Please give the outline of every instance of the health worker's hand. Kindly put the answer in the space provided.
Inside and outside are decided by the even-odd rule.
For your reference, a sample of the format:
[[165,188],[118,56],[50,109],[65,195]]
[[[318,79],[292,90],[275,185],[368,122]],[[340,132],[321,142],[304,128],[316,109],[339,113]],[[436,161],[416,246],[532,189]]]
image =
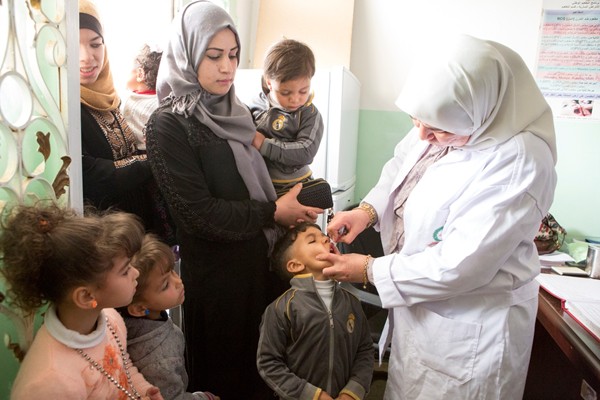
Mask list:
[[348,211],[343,211],[336,213],[331,221],[327,225],[327,235],[335,242],[350,243],[363,231],[364,231],[369,222],[369,215],[364,210],[356,209]]
[[340,282],[354,282],[358,283],[363,282],[365,260],[367,256],[365,255],[355,253],[345,254],[324,253],[316,256],[317,260],[328,260],[333,266],[322,269],[325,276]]

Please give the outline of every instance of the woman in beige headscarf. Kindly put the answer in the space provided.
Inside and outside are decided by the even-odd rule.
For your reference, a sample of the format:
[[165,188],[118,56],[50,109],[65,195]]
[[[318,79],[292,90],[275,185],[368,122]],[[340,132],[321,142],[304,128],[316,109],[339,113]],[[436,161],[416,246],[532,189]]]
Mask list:
[[[357,209],[337,214],[327,228],[333,240],[349,243],[366,227],[372,225],[380,231],[385,255],[375,259],[357,254],[327,256],[335,265],[323,272],[341,281],[374,282],[384,307],[389,309],[389,332],[393,334],[385,399],[522,399],[532,343],[537,307],[539,260],[533,239],[552,202],[556,180],[556,149],[552,114],[528,68],[516,52],[498,43],[462,35],[430,47],[418,57],[397,102],[400,109],[412,117],[415,126],[397,146],[393,158],[385,165],[379,181]],[[339,233],[343,226],[348,232],[344,237]]]
[[119,109],[120,99],[114,87],[99,15],[94,3],[88,0],[79,0],[80,20],[80,49],[79,53],[80,69],[81,121],[83,189],[84,201],[99,209],[115,208],[135,214],[142,218],[147,229],[155,232],[168,241],[173,239],[165,207],[161,207],[161,198],[152,177],[152,173],[145,154],[137,149],[135,137]]

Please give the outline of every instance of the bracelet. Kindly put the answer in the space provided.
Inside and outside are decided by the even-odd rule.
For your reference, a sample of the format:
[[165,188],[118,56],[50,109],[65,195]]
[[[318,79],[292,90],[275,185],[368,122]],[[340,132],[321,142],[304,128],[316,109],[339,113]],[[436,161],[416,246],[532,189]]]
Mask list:
[[366,202],[361,202],[358,207],[354,209],[359,209],[364,211],[368,214],[369,218],[369,221],[365,229],[366,229],[374,225],[377,221],[378,217],[377,218],[377,213],[372,205]]
[[367,255],[365,261],[363,271],[363,289],[367,289],[368,279],[368,274],[367,276],[368,270],[368,268],[371,257],[371,255]]

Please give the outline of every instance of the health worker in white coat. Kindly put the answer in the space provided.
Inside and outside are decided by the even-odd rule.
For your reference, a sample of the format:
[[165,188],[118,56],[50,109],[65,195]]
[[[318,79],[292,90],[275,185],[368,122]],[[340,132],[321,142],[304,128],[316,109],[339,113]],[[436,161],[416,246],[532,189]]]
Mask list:
[[[522,399],[531,351],[537,307],[539,260],[533,239],[552,202],[556,181],[556,148],[552,114],[528,68],[516,52],[498,43],[460,35],[421,55],[409,74],[397,102],[398,107],[412,117],[415,126],[396,147],[393,158],[385,164],[378,183],[356,209],[336,214],[326,230],[334,241],[349,243],[365,228],[372,225],[380,231],[385,255],[375,259],[359,254],[329,254],[324,257],[334,265],[323,271],[338,281],[373,282],[385,307],[390,310],[386,333],[381,337],[392,341],[385,399]],[[339,234],[343,226],[348,233]]]

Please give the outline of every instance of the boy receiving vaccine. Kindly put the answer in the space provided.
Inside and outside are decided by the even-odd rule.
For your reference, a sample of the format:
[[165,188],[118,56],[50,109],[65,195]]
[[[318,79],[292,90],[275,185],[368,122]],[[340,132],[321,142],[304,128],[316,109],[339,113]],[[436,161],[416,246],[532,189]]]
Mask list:
[[277,243],[272,255],[273,267],[285,274],[292,275],[291,288],[267,307],[262,319],[257,357],[257,364],[260,375],[279,397],[289,399],[314,399],[325,400],[338,399],[349,400],[364,399],[370,387],[374,362],[373,343],[370,333],[367,319],[357,298],[339,286],[335,281],[325,277],[321,271],[331,263],[317,260],[318,255],[333,252],[333,245],[317,224],[304,222],[289,230]]

